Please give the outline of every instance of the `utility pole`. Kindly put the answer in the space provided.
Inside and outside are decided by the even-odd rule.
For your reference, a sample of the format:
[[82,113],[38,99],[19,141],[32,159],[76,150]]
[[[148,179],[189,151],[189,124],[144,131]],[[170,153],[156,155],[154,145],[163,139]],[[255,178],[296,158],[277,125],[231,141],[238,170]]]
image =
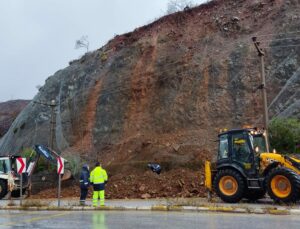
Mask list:
[[261,48],[259,47],[260,43],[260,42],[257,41],[257,37],[253,37],[252,40],[256,48],[261,61],[261,84],[258,88],[262,90],[263,107],[264,111],[263,112],[264,121],[264,125],[266,133],[265,140],[266,138],[266,146],[267,152],[270,152],[269,149],[268,127],[269,119],[268,113],[267,96],[266,86],[265,71],[265,62],[264,58],[265,54]]
[[55,112],[56,102],[55,100],[51,100],[50,106],[51,110],[51,115],[50,132],[50,139],[49,143],[50,149],[52,149],[53,151],[54,146],[54,142],[55,126],[56,122],[55,121]]
[[[53,100],[51,100],[50,104],[45,102],[37,101],[33,101],[33,103],[38,104],[52,108],[51,109],[50,126],[50,136],[48,144],[51,150],[52,148],[53,150],[54,145],[55,127],[56,122],[55,121],[55,112],[56,102],[53,98]],[[50,163],[48,161],[47,165],[49,171],[50,168]]]

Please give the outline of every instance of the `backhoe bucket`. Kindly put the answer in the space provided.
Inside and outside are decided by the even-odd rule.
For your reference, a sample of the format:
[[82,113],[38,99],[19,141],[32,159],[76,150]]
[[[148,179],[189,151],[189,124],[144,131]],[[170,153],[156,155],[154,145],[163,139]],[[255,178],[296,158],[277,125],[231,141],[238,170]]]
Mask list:
[[[41,145],[35,145],[35,151],[37,152],[38,156],[38,157],[42,156],[48,161],[55,166],[56,166],[57,162],[57,159],[60,155],[53,150],[45,146]],[[62,177],[62,181],[64,181],[70,179],[72,176],[71,170],[65,169]],[[65,162],[67,162],[66,159]],[[36,161],[37,162],[38,158]]]
[[72,176],[72,174],[70,170],[65,169],[64,172],[63,176],[62,177],[62,181],[69,180]]

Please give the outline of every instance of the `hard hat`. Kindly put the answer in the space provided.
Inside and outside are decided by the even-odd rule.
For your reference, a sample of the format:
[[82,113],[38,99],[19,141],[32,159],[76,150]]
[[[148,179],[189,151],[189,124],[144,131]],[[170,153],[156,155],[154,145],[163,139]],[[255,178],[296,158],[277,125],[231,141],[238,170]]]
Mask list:
[[89,168],[88,164],[84,164],[82,168],[89,170]]

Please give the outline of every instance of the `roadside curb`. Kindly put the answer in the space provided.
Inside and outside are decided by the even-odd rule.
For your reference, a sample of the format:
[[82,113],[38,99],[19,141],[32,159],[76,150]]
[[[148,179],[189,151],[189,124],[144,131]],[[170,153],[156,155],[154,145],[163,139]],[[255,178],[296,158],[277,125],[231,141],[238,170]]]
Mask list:
[[253,208],[241,207],[219,206],[187,206],[165,205],[155,205],[153,206],[137,206],[139,207],[131,206],[105,206],[101,207],[83,206],[64,206],[60,207],[52,206],[0,206],[0,210],[16,210],[39,211],[154,211],[177,212],[201,212],[226,213],[251,214],[260,214],[283,215],[300,215],[300,209],[288,209],[284,207],[276,208]]

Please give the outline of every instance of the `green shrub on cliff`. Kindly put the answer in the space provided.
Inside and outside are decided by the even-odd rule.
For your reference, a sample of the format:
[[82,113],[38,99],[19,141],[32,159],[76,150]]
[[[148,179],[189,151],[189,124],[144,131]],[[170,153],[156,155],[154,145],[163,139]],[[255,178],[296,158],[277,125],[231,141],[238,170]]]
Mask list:
[[270,142],[271,146],[277,150],[279,152],[284,154],[287,153],[300,153],[300,122],[298,119],[292,118],[274,118],[270,123],[269,128],[270,138]]

